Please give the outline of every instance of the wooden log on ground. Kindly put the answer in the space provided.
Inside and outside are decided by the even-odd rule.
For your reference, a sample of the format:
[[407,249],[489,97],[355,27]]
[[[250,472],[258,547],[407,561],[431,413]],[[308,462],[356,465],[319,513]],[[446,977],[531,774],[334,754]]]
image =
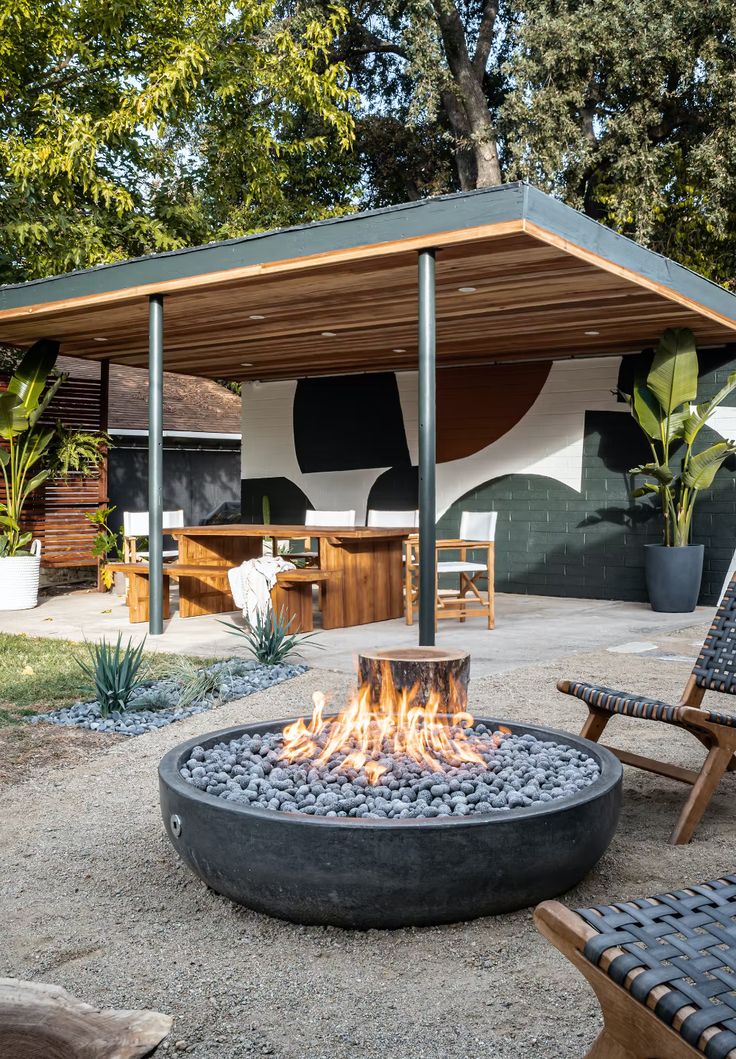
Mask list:
[[358,654],[358,679],[361,686],[370,685],[372,701],[379,702],[384,680],[387,673],[398,691],[416,689],[413,703],[424,707],[432,693],[436,692],[444,703],[454,710],[466,709],[470,666],[470,654],[462,651],[447,651],[439,648],[418,647],[387,649],[365,652]]
[[98,1009],[78,1000],[64,989],[55,985],[0,977],[0,1059],[113,1059],[137,1059],[150,1054],[171,1030],[172,1017],[155,1011]]

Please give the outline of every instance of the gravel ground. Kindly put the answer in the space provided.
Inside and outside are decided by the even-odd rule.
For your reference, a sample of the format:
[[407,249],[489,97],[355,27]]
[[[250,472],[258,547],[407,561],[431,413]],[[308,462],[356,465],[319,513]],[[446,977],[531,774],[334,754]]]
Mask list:
[[[285,684],[132,741],[119,741],[79,764],[36,774],[23,785],[6,789],[0,831],[0,885],[3,934],[0,974],[58,983],[86,1001],[104,1006],[157,1008],[175,1017],[173,1034],[156,1055],[188,1054],[203,1059],[239,1059],[263,1054],[288,1059],[579,1059],[598,1031],[597,1003],[583,979],[533,929],[530,911],[443,927],[360,933],[287,924],[241,909],[205,889],[177,860],[164,835],[157,807],[156,765],[164,750],[215,727],[308,712],[312,691],[320,687],[342,696],[347,684],[341,675],[314,670]],[[634,897],[709,878],[734,868],[736,774],[728,774],[692,846],[675,848],[666,843],[685,791],[680,784],[626,769],[624,809],[617,837],[597,869],[564,899],[573,906]],[[578,730],[585,708],[555,691],[555,680],[564,674],[676,698],[689,669],[686,663],[602,652],[472,682],[470,707],[476,712]],[[675,730],[634,720],[617,720],[610,726],[612,741],[643,753],[657,753],[694,766],[703,760],[696,743]]]

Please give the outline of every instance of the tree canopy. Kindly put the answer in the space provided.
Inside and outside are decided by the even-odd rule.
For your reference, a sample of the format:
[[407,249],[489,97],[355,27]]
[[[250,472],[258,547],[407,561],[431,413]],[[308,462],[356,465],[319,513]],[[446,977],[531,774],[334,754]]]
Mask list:
[[721,282],[736,286],[736,121],[732,110],[736,80],[736,4],[723,0],[499,0],[327,0],[0,0],[0,279],[23,278],[354,210],[525,177],[578,209]]
[[655,0],[517,0],[505,67],[510,83],[500,117],[506,144],[507,174],[524,177],[589,214],[722,282],[736,283],[736,125],[734,106],[736,82],[736,5],[730,0],[681,0],[676,4]]
[[736,284],[736,122],[733,111],[736,80],[736,7],[731,0],[683,0],[675,6],[666,0],[394,0],[379,5],[365,0],[349,0],[349,20],[333,51],[348,67],[364,102],[356,123],[370,202],[380,203],[437,192],[486,186],[523,177],[594,217],[722,282]]
[[336,6],[312,13],[261,0],[1,0],[0,11],[0,274],[4,280],[38,276],[225,236],[291,218],[290,194],[300,198],[302,213],[317,215],[343,207],[346,192],[344,171],[331,194],[330,157],[351,145],[353,134],[345,67],[328,58],[328,49],[344,26],[344,13]]

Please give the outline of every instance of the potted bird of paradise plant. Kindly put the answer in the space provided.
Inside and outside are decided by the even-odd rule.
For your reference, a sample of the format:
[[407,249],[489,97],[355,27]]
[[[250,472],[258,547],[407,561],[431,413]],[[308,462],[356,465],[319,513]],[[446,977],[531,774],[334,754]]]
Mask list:
[[632,415],[647,439],[652,455],[651,461],[632,468],[630,474],[646,479],[633,493],[634,498],[653,494],[657,499],[663,519],[663,543],[645,545],[645,572],[650,601],[654,611],[690,613],[696,606],[702,578],[704,546],[691,543],[692,521],[695,503],[701,491],[710,488],[725,460],[736,451],[736,442],[723,439],[699,450],[696,445],[700,432],[709,422],[717,408],[736,387],[736,372],[729,375],[725,384],[712,398],[698,403],[698,360],[694,334],[688,329],[668,329],[661,338],[648,371],[640,370],[634,381],[631,394],[621,394],[629,403]]

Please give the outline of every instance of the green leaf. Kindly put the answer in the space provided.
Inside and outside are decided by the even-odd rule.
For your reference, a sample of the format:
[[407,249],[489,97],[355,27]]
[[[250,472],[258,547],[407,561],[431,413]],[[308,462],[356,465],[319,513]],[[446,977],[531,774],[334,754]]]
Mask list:
[[658,494],[660,487],[650,482],[647,482],[635,490],[632,491],[631,496],[634,498],[640,498],[647,495],[654,494]]
[[640,358],[636,376],[634,381],[633,392],[630,401],[632,412],[638,424],[652,440],[659,440],[661,433],[660,427],[662,415],[661,406],[652,392],[647,385],[646,375]]
[[647,384],[659,403],[665,415],[670,415],[687,402],[694,401],[697,396],[698,372],[698,362],[694,337],[690,328],[667,329],[659,342],[647,380]]
[[641,465],[631,469],[629,473],[633,475],[643,474],[654,478],[663,485],[667,485],[673,481],[674,476],[670,468],[665,464],[650,463],[650,464]]
[[726,384],[708,401],[700,403],[691,410],[683,427],[682,436],[689,446],[693,443],[699,432],[707,423],[713,413],[725,399],[736,387],[736,371],[728,376]]
[[37,404],[36,408],[29,413],[29,422],[31,426],[35,426],[38,420],[44,413],[55,396],[58,390],[67,377],[65,376],[59,376],[49,387],[46,392]]
[[48,339],[41,339],[32,345],[26,352],[8,384],[7,391],[17,396],[21,402],[27,415],[35,410],[59,353],[59,343]]
[[736,444],[729,441],[725,441],[717,443],[692,457],[683,472],[683,484],[689,488],[700,490],[711,486],[716,474],[727,457],[736,452]]
[[26,483],[23,490],[23,501],[42,484],[49,478],[51,471],[47,469],[40,472]]
[[683,438],[683,433],[685,425],[690,416],[690,411],[677,411],[672,413],[668,420],[669,432],[669,439],[672,440]]
[[644,432],[653,440],[658,440],[660,435],[661,409],[652,392],[645,386],[636,385],[632,399],[632,411],[635,419]]
[[6,392],[0,394],[0,435],[7,440],[16,436],[28,427],[28,420],[22,405],[17,395]]

